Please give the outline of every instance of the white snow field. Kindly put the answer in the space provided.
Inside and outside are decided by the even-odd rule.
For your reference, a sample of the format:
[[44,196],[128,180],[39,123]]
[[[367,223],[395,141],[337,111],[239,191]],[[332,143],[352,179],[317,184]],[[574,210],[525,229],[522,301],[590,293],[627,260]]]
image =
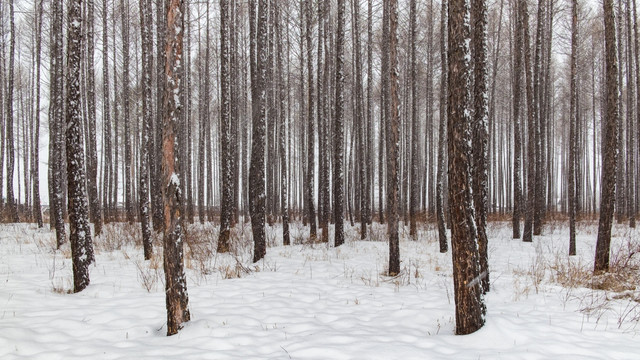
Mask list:
[[[211,225],[192,227],[185,251],[190,311],[192,318],[177,335],[167,338],[160,239],[155,239],[155,258],[144,262],[137,227],[119,224],[107,226],[106,234],[95,239],[96,263],[91,266],[91,285],[79,294],[67,293],[73,287],[69,245],[56,252],[54,232],[24,224],[0,226],[0,359],[445,359],[640,359],[639,292],[622,274],[611,277],[620,285],[614,290],[594,290],[584,285],[590,281],[597,229],[595,224],[578,226],[578,256],[568,259],[568,230],[564,223],[546,225],[544,235],[527,244],[511,238],[511,227],[506,223],[490,223],[489,246],[492,290],[486,297],[486,325],[473,335],[455,336],[451,253],[439,254],[436,231],[423,227],[415,243],[403,232],[401,242],[402,274],[394,279],[384,276],[388,255],[383,226],[375,225],[370,241],[358,241],[357,228],[347,227],[347,244],[337,249],[325,244],[281,246],[281,228],[268,229],[269,246],[265,260],[251,265],[250,226],[236,230],[235,254],[215,255],[217,228]],[[637,274],[639,232],[624,225],[615,225],[611,261]],[[307,232],[300,224],[292,224],[292,242],[302,243]]]

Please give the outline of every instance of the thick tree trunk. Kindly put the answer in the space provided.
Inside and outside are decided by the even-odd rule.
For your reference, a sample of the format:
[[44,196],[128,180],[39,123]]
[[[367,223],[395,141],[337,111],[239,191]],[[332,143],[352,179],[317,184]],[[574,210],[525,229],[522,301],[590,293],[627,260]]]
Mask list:
[[183,0],[168,0],[167,5],[166,20],[165,83],[163,99],[162,178],[162,191],[164,207],[164,234],[163,239],[166,305],[167,313],[167,335],[173,335],[177,333],[184,323],[190,320],[186,279],[183,267],[183,246],[184,240],[183,221],[181,209],[182,195],[180,189],[179,168],[180,164],[175,150],[177,130],[183,108],[179,95],[182,71],[183,51],[184,7]]
[[85,156],[83,148],[82,131],[80,81],[82,25],[81,6],[82,0],[73,0],[69,3],[68,14],[67,53],[67,79],[66,87],[67,91],[66,106],[66,141],[68,188],[70,241],[72,254],[74,285],[74,292],[80,292],[89,285],[89,264],[94,261],[93,248],[89,223],[85,171],[84,162]]
[[469,5],[468,0],[450,0],[449,5],[449,96],[448,119],[448,161],[449,195],[451,207],[452,227],[452,248],[453,270],[456,311],[456,334],[461,335],[475,332],[484,325],[486,309],[483,298],[481,280],[487,274],[479,272],[479,257],[471,185],[471,143],[470,90],[471,76],[469,40],[470,42]]

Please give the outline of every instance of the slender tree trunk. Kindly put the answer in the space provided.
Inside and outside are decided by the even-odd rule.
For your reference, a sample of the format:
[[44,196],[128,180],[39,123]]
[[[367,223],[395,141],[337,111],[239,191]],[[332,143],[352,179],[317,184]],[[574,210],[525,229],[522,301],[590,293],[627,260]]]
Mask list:
[[283,37],[281,19],[281,9],[276,6],[274,23],[275,27],[275,35],[277,39],[277,52],[276,63],[278,88],[279,122],[279,136],[278,143],[280,155],[280,171],[281,207],[283,227],[283,245],[290,245],[289,220],[288,191],[288,166],[286,149],[287,139],[285,130],[288,122],[288,113],[285,105],[287,102],[287,94],[288,90],[284,78],[283,55],[285,51],[283,44]]
[[570,81],[570,95],[569,142],[568,187],[569,227],[570,234],[569,239],[569,255],[576,255],[576,230],[575,226],[576,216],[576,194],[575,190],[576,186],[575,173],[576,151],[576,125],[577,121],[576,117],[577,97],[576,95],[577,91],[576,73],[578,44],[577,9],[577,0],[572,0],[571,22],[572,26],[571,35]]
[[105,213],[105,223],[111,220],[112,195],[111,190],[113,166],[111,143],[111,120],[110,107],[109,62],[108,58],[109,50],[108,42],[107,9],[107,1],[103,0],[102,11],[102,32],[103,50],[102,54],[103,58],[103,97],[102,95],[103,103],[102,117],[103,125],[103,142],[104,146],[103,163],[103,210]]
[[129,71],[130,57],[129,48],[130,44],[129,39],[129,29],[130,23],[128,2],[121,0],[122,22],[123,65],[123,79],[122,83],[124,135],[124,173],[125,185],[124,189],[126,218],[129,223],[134,223],[132,183],[132,156],[130,106],[130,78]]
[[222,157],[222,167],[221,171],[222,179],[222,188],[220,224],[220,234],[218,240],[217,251],[220,253],[229,252],[229,246],[230,227],[232,214],[232,177],[232,162],[230,149],[232,145],[230,142],[231,133],[229,92],[230,88],[229,75],[230,77],[229,38],[229,0],[220,0],[220,59],[221,65],[220,69],[221,118],[220,123],[222,127],[220,133]]
[[95,86],[94,55],[94,0],[87,0],[87,29],[86,33],[87,41],[87,75],[87,92],[86,97],[88,114],[87,145],[87,171],[88,179],[87,184],[89,193],[90,219],[94,224],[94,229],[96,237],[102,233],[102,219],[100,209],[100,198],[98,192],[98,164],[96,134],[96,101]]
[[614,18],[613,0],[603,0],[605,40],[606,98],[605,104],[606,114],[603,130],[603,147],[600,215],[594,266],[594,273],[606,272],[609,268],[609,262],[611,235],[611,230],[615,206],[617,154],[618,142],[619,101],[618,92],[618,62],[616,44],[615,17]]
[[417,241],[417,219],[420,203],[419,198],[420,194],[419,179],[420,156],[419,145],[419,131],[420,127],[418,115],[418,92],[417,88],[418,82],[416,52],[417,30],[417,17],[416,0],[411,0],[410,3],[410,54],[411,102],[411,156],[410,179],[410,204],[409,208],[410,228],[410,236]]
[[338,0],[337,5],[337,27],[335,48],[336,54],[335,72],[336,76],[335,91],[336,89],[335,104],[335,115],[333,133],[333,138],[334,144],[333,148],[334,154],[333,174],[334,200],[334,208],[335,232],[334,245],[337,247],[344,243],[344,161],[343,148],[344,150],[344,81],[344,40],[346,9],[345,0]]
[[313,65],[313,50],[312,37],[313,27],[312,8],[311,1],[306,1],[306,33],[307,55],[307,74],[308,78],[307,91],[307,108],[308,112],[307,119],[307,134],[308,138],[307,145],[307,179],[305,183],[307,195],[306,205],[308,214],[308,218],[310,225],[310,241],[314,242],[317,236],[316,223],[316,217],[314,203],[315,199],[314,194],[315,164],[315,130],[314,107]]
[[14,0],[9,0],[10,10],[10,32],[9,67],[6,101],[6,115],[5,119],[6,127],[6,131],[5,135],[6,139],[7,163],[6,195],[7,203],[7,218],[11,222],[19,222],[16,201],[14,198],[13,180],[15,160],[14,137],[13,124],[14,126],[14,114],[13,107],[15,48],[15,33],[14,10]]
[[140,147],[140,168],[139,191],[140,212],[142,236],[144,252],[144,256],[146,260],[150,259],[152,255],[152,241],[151,237],[152,225],[150,221],[149,176],[149,165],[152,160],[151,153],[153,149],[151,145],[150,139],[153,135],[152,128],[153,117],[152,106],[152,71],[153,67],[152,40],[151,30],[152,26],[151,9],[151,0],[140,0],[139,5],[140,13],[142,56],[142,115],[143,119],[142,132],[142,143]]
[[389,26],[388,40],[389,62],[388,74],[382,74],[389,77],[389,97],[388,101],[390,106],[389,111],[390,116],[386,125],[387,134],[387,229],[389,240],[389,276],[397,276],[400,272],[399,236],[398,232],[399,213],[399,206],[398,202],[399,196],[399,135],[400,121],[399,117],[398,60],[398,38],[397,34],[398,20],[398,5],[397,0],[385,0],[387,3],[384,10],[388,12]]
[[441,58],[441,79],[439,121],[438,157],[436,189],[436,212],[439,240],[440,253],[444,253],[448,251],[447,237],[445,223],[444,198],[445,184],[446,144],[446,126],[447,122],[446,118],[448,113],[447,107],[448,95],[448,77],[447,31],[448,11],[448,2],[443,0],[441,10],[441,42],[440,46]]
[[522,240],[525,242],[532,242],[533,228],[533,220],[535,209],[535,180],[536,164],[535,135],[537,123],[535,105],[536,101],[534,96],[532,67],[529,28],[529,17],[528,6],[526,2],[521,2],[520,11],[522,19],[524,32],[525,81],[527,112],[527,170],[526,175],[527,195],[526,202],[524,231]]
[[[157,66],[156,73],[156,113],[154,131],[154,152],[155,172],[151,178],[151,185],[153,189],[160,189],[162,186],[163,130],[164,117],[163,110],[164,106],[163,99],[166,83],[165,65],[166,61],[165,47],[166,43],[166,27],[167,15],[166,15],[168,0],[155,0],[156,10],[156,50],[157,54],[156,61]],[[152,196],[153,226],[154,231],[159,232],[164,231],[164,208],[162,191],[153,191],[151,195]]]
[[516,26],[515,33],[514,57],[513,114],[514,151],[513,172],[513,215],[512,219],[513,235],[514,240],[521,238],[520,227],[521,207],[522,201],[521,178],[521,152],[520,121],[521,93],[523,38],[523,21],[520,7],[527,5],[519,1],[515,5]]
[[53,1],[51,10],[52,18],[51,22],[50,69],[50,108],[49,112],[50,146],[49,156],[50,162],[49,187],[50,205],[50,210],[56,232],[56,243],[58,250],[66,240],[63,211],[64,207],[63,181],[64,167],[64,148],[63,113],[64,109],[63,100],[63,25],[63,11],[61,2]]
[[41,71],[40,67],[41,63],[42,24],[43,12],[43,0],[38,0],[36,6],[36,54],[35,97],[34,118],[35,116],[33,135],[34,135],[33,142],[32,176],[33,180],[33,216],[39,228],[43,228],[43,221],[42,216],[39,184],[39,143],[40,121],[40,77]]
[[473,66],[474,78],[474,115],[472,128],[473,134],[473,171],[472,186],[476,216],[480,272],[482,279],[482,289],[485,293],[489,291],[488,240],[486,231],[488,206],[488,97],[488,72],[487,25],[487,6],[485,0],[472,0],[473,37],[472,42],[474,57]]

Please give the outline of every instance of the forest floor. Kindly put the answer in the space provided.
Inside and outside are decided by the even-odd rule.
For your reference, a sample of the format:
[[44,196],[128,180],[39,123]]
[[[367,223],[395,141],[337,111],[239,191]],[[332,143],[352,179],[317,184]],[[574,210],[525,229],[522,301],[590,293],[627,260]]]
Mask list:
[[591,277],[597,227],[594,223],[579,223],[577,242],[578,256],[568,257],[568,226],[563,223],[547,224],[542,235],[529,244],[511,238],[511,226],[504,221],[489,224],[489,247],[491,290],[486,296],[486,325],[473,335],[455,336],[451,253],[439,253],[436,230],[423,225],[415,242],[404,231],[401,236],[402,273],[396,277],[384,276],[389,253],[383,226],[375,225],[368,241],[359,241],[358,228],[347,227],[347,242],[338,249],[326,244],[304,244],[308,230],[300,224],[292,224],[292,246],[281,246],[281,227],[269,228],[267,257],[254,265],[251,260],[250,226],[240,226],[235,229],[233,254],[215,254],[218,227],[209,224],[190,226],[185,253],[189,306],[192,319],[176,336],[166,337],[166,319],[160,238],[155,239],[155,255],[151,261],[143,261],[138,225],[108,224],[103,235],[95,239],[96,261],[91,267],[91,285],[79,294],[72,294],[72,273],[69,244],[56,251],[54,232],[27,224],[0,225],[0,359],[438,359],[637,359],[640,352],[640,288],[638,283],[640,258],[640,231],[616,224],[613,231],[611,275]]

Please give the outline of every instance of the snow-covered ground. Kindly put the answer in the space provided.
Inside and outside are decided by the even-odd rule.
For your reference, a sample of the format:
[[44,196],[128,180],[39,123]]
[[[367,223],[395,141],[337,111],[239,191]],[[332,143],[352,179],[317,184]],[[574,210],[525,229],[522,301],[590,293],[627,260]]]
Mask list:
[[[166,319],[161,255],[144,262],[136,228],[124,225],[107,228],[108,235],[96,239],[96,263],[91,268],[91,285],[80,294],[67,293],[73,287],[68,245],[56,252],[53,232],[24,224],[0,226],[0,359],[423,359],[639,359],[640,349],[638,291],[628,284],[614,292],[585,288],[591,269],[597,229],[595,225],[581,225],[578,230],[578,256],[568,259],[568,230],[562,225],[548,225],[544,235],[527,244],[511,238],[511,230],[507,223],[491,223],[489,232],[492,291],[485,297],[488,310],[485,327],[470,336],[455,336],[451,254],[439,254],[435,230],[423,228],[416,243],[403,234],[401,242],[402,274],[394,279],[384,276],[388,256],[383,227],[376,226],[370,241],[360,241],[355,228],[347,228],[347,244],[337,249],[324,244],[280,246],[280,228],[268,230],[270,244],[265,260],[251,265],[250,228],[246,226],[236,231],[236,255],[214,253],[217,230],[212,226],[192,227],[186,251],[189,303],[192,319],[176,336],[166,337]],[[613,244],[614,260],[621,264],[630,249],[639,243],[639,231],[616,225]],[[300,224],[293,224],[292,241],[302,242],[306,233]]]

